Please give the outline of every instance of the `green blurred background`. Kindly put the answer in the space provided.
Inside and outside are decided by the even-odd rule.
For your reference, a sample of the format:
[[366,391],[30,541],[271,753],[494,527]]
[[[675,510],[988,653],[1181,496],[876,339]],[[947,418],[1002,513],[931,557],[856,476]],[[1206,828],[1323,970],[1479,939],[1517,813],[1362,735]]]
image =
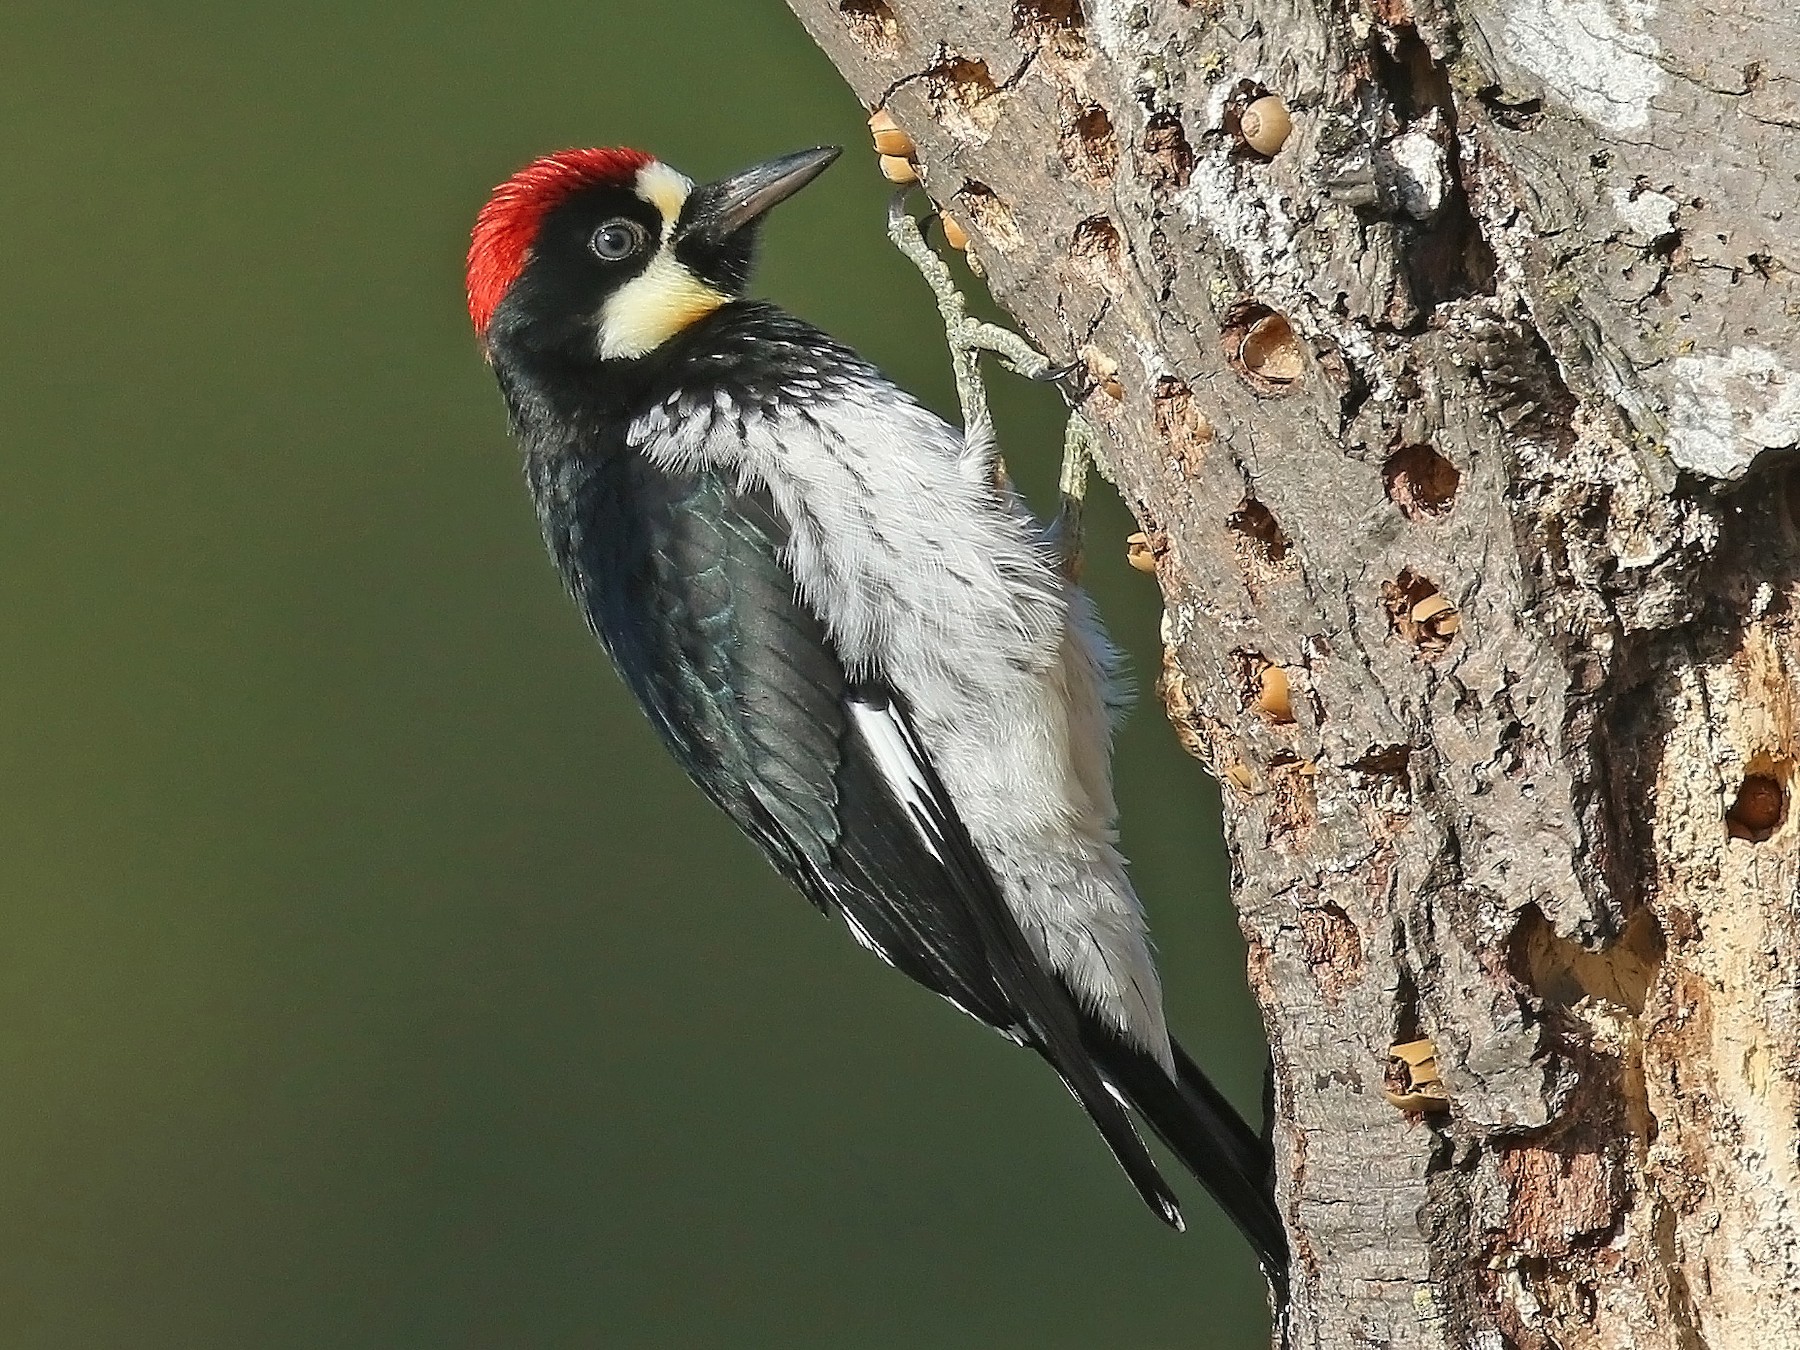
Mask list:
[[[541,553],[495,390],[468,331],[459,289],[466,228],[489,186],[534,153],[573,143],[635,143],[702,177],[828,140],[856,152],[773,221],[759,289],[846,337],[943,410],[954,406],[930,298],[881,235],[885,188],[864,152],[863,112],[778,0],[661,0],[660,4],[52,6],[13,2],[0,55],[5,397],[0,403],[4,921],[0,955],[0,1348],[321,1347],[1154,1347],[1263,1345],[1261,1286],[1249,1255],[1198,1193],[1181,1239],[1148,1216],[1051,1073],[873,962],[785,888],[669,765],[586,635]],[[1261,1049],[1216,839],[1217,801],[1150,705],[1133,718],[1120,750],[1125,840],[1160,936],[1175,1025],[1240,1103],[1255,1108]],[[1110,498],[1096,510],[1090,576],[1145,680],[1155,672],[1156,591],[1121,562],[1128,517]],[[1007,381],[999,401],[1014,471],[1045,501],[1061,420],[1055,394]]]

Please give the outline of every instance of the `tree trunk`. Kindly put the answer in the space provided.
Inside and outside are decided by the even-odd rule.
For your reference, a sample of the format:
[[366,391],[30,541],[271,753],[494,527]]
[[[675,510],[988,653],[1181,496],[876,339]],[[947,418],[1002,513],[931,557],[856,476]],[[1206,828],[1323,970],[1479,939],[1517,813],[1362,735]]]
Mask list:
[[1800,500],[1800,22],[1790,0],[1723,0],[1715,17],[1634,0],[1374,0],[1365,8],[1296,0],[790,0],[868,107],[887,106],[915,140],[927,190],[967,230],[996,297],[1051,356],[1085,362],[1083,407],[1149,540],[1168,608],[1163,698],[1180,736],[1225,786],[1234,893],[1273,1049],[1279,1194],[1296,1252],[1287,1342],[1297,1346],[1800,1347],[1800,834],[1789,799],[1796,758]]

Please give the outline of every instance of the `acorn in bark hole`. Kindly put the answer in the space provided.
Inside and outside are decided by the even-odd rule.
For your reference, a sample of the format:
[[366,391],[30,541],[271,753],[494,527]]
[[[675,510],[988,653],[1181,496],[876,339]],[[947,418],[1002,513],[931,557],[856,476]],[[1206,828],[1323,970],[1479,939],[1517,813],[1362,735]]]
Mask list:
[[1246,331],[1239,350],[1239,357],[1244,368],[1253,375],[1271,383],[1286,384],[1297,380],[1303,372],[1303,359],[1298,340],[1288,320],[1279,314],[1269,314],[1257,321]]
[[1728,831],[1733,837],[1759,842],[1767,838],[1782,821],[1785,809],[1785,792],[1781,782],[1768,774],[1754,773],[1746,777],[1727,816]]
[[890,112],[885,107],[877,110],[869,117],[868,122],[874,146],[879,155],[911,159],[916,156],[916,148],[909,134],[900,128]]
[[1256,701],[1258,709],[1275,723],[1293,723],[1295,719],[1292,707],[1290,681],[1285,669],[1274,664],[1264,668],[1259,677],[1259,693]]
[[1242,113],[1239,120],[1239,130],[1244,143],[1261,155],[1271,158],[1281,149],[1291,132],[1291,119],[1283,101],[1277,97],[1270,95],[1256,99]]

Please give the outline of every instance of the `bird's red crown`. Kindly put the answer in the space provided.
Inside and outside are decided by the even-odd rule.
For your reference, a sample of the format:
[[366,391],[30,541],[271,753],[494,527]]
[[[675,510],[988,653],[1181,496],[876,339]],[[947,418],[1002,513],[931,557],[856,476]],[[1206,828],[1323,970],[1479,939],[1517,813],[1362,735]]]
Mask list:
[[524,267],[544,215],[575,192],[600,185],[630,186],[654,157],[637,150],[620,147],[564,150],[535,160],[498,186],[477,216],[467,261],[467,293],[470,315],[477,332],[485,334],[497,306]]

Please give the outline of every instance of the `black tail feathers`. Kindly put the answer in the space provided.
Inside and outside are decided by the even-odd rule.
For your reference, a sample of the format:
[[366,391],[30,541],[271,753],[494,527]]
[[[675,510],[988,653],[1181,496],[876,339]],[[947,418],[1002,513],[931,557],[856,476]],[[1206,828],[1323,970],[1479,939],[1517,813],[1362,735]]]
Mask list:
[[1084,1019],[1083,1041],[1099,1071],[1212,1195],[1252,1245],[1269,1277],[1279,1286],[1285,1286],[1288,1257],[1285,1231],[1272,1197],[1272,1165],[1266,1145],[1177,1043],[1172,1047],[1177,1074],[1174,1080],[1150,1054],[1124,1041],[1116,1032],[1091,1017]]
[[1144,1203],[1166,1223],[1177,1231],[1186,1230],[1178,1200],[1157,1169],[1155,1161],[1139,1136],[1125,1107],[1097,1084],[1093,1093],[1084,1090],[1084,1085],[1055,1065],[1071,1093],[1086,1111]]

